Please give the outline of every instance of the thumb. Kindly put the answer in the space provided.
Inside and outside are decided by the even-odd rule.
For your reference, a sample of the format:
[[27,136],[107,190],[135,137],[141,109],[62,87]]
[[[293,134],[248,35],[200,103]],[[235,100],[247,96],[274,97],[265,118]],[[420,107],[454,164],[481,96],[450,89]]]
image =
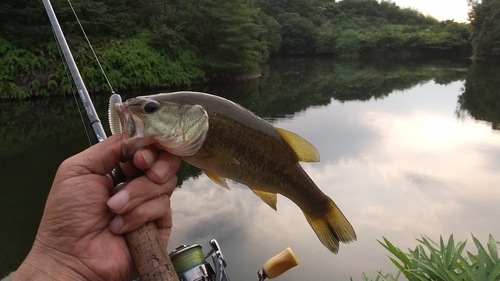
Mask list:
[[119,165],[121,152],[122,135],[114,135],[97,144],[94,145],[64,161],[61,167],[72,167],[73,172],[79,174],[95,174],[104,175],[108,174],[111,170]]

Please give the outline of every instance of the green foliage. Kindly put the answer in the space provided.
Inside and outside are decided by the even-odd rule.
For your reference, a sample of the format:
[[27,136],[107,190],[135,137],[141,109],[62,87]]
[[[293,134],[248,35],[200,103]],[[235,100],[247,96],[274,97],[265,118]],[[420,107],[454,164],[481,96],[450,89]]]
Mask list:
[[484,0],[480,1],[474,0],[467,0],[470,7],[469,18],[471,26],[471,34],[474,56],[481,58],[489,58],[500,59],[500,2],[496,0]]
[[[389,257],[398,270],[410,281],[426,281],[430,280],[441,281],[491,281],[500,280],[500,262],[498,251],[500,243],[494,240],[493,236],[490,234],[485,248],[476,237],[472,236],[473,242],[477,250],[477,255],[468,251],[464,252],[466,241],[455,243],[452,234],[446,243],[441,236],[439,244],[426,237],[417,240],[420,244],[413,250],[409,249],[407,253],[396,247],[387,239],[384,236],[384,242],[379,242],[382,246],[388,250],[394,257]],[[389,275],[383,275],[379,271],[376,280],[398,280],[399,273],[395,276]],[[369,280],[364,274],[363,280]]]
[[24,49],[15,47],[12,43],[0,38],[0,57],[3,57],[0,69],[0,98],[8,97],[18,99],[26,98],[31,95],[47,95],[48,93],[44,86],[51,80],[43,69],[54,68],[54,59],[56,54],[55,49],[53,44],[48,46],[47,50],[43,51],[39,49],[31,51]]
[[267,60],[271,54],[275,54],[278,52],[279,48],[282,38],[280,33],[281,29],[281,25],[277,21],[277,20],[271,17],[260,11],[256,19],[257,23],[264,28],[264,32],[260,34],[260,41],[264,42],[267,46],[265,50],[262,51],[261,57],[263,60]]
[[[148,45],[140,37],[137,38],[113,40],[100,50],[102,63],[105,70],[112,85],[115,85],[118,89],[122,89],[134,87],[151,87],[163,85],[172,86],[186,85],[193,81],[204,77],[204,72],[196,64],[194,52],[188,50],[179,52],[176,57],[171,57],[158,53]],[[104,89],[106,86],[99,71],[94,67],[88,67],[83,70],[82,76],[87,83],[87,86],[96,90]]]
[[[103,67],[112,85],[117,89],[124,89],[138,87],[178,86],[190,84],[193,80],[204,79],[205,73],[199,66],[193,51],[188,50],[180,51],[175,55],[168,56],[157,51],[147,44],[147,40],[143,39],[142,35],[126,39],[116,39],[94,46],[96,52],[99,56]],[[69,93],[73,91],[73,83],[65,67],[56,53],[33,52],[13,47],[0,39],[0,53],[5,58],[2,62],[6,67],[0,68],[0,97],[7,97],[20,99],[32,96]],[[74,56],[79,68],[82,77],[89,91],[101,91],[109,88],[95,61],[87,56],[90,51],[86,44],[82,43],[77,46]],[[45,56],[50,56],[49,60]]]
[[306,1],[272,0],[262,0],[258,2],[263,12],[272,17],[278,19],[281,14],[289,13],[293,13],[297,14],[302,17],[307,18],[319,25],[324,20],[320,20],[324,17],[324,14],[329,7],[331,8],[333,3],[329,1],[314,0],[310,1]]
[[336,52],[342,56],[350,57],[351,56],[357,56],[362,46],[364,39],[364,35],[360,31],[351,29],[346,30],[341,32],[335,43],[335,48]]
[[[328,0],[261,0],[257,1],[235,0],[209,0],[205,1],[187,0],[142,0],[130,1],[108,0],[76,0],[71,2],[85,31],[101,59],[117,88],[172,86],[188,84],[196,80],[231,79],[260,71],[260,64],[273,55],[306,55],[321,54],[345,57],[372,56],[393,58],[417,56],[470,56],[469,27],[465,24],[450,21],[440,22],[413,9],[402,9],[391,1],[363,0],[345,0],[336,2]],[[54,41],[49,22],[41,2],[25,0],[5,0],[0,5],[0,48],[6,68],[0,71],[0,96],[20,98],[39,95],[50,95],[70,92],[73,84],[67,77],[65,67],[60,63],[58,51],[51,46]],[[88,47],[84,45],[82,33],[71,9],[66,0],[51,0],[71,49],[77,57],[77,62],[92,92],[107,88]],[[486,14],[489,8],[499,7],[494,0],[485,0],[483,4],[474,4],[473,18],[477,19],[475,43],[492,39],[490,47],[478,43],[475,47],[476,52],[497,52],[498,25]],[[488,24],[487,32],[477,31],[483,22]]]
[[314,54],[315,50],[315,40],[316,42],[315,28],[311,20],[303,17],[296,13],[283,13],[278,16],[278,22],[280,22],[282,27],[281,32],[282,41],[280,47],[280,53],[285,54]]
[[203,69],[212,77],[238,75],[245,71],[255,71],[259,69],[258,63],[262,61],[261,54],[265,53],[268,44],[260,39],[265,32],[263,26],[257,24],[256,20],[259,16],[258,9],[251,7],[243,0],[226,1],[222,0],[198,1],[193,0],[189,1],[179,1],[177,9],[178,13],[173,21],[169,22],[195,49]]

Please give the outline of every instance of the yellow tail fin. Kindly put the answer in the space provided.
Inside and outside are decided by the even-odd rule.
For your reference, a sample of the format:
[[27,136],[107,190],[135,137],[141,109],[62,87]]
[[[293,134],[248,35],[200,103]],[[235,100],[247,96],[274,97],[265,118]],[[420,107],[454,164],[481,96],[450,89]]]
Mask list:
[[336,254],[339,249],[339,242],[349,243],[357,239],[354,229],[333,201],[330,200],[330,211],[325,215],[320,216],[316,215],[309,215],[305,212],[304,214],[307,220],[322,243],[324,245],[331,251]]

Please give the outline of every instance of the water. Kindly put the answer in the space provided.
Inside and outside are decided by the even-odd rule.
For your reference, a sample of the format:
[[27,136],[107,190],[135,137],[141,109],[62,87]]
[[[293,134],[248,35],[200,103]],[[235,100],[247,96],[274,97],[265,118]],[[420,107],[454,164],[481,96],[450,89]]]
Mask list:
[[[342,62],[311,58],[305,59],[283,59],[272,61],[261,78],[251,81],[198,87],[194,89],[221,95],[240,103],[277,126],[297,133],[311,142],[321,153],[321,162],[302,164],[305,170],[322,190],[334,200],[355,228],[359,241],[347,245],[342,244],[338,255],[331,254],[318,240],[297,206],[283,196],[278,196],[278,213],[272,210],[243,185],[229,182],[231,192],[219,187],[196,169],[183,164],[179,173],[181,187],[173,193],[174,227],[169,247],[169,251],[181,244],[201,243],[208,252],[211,237],[218,240],[228,260],[229,275],[234,280],[257,280],[256,273],[267,259],[290,246],[299,260],[299,265],[275,280],[361,280],[362,273],[375,278],[376,271],[397,272],[378,241],[385,237],[401,249],[414,248],[422,235],[437,241],[440,235],[447,239],[453,232],[456,241],[468,239],[473,252],[471,233],[485,244],[490,233],[500,241],[500,174],[498,170],[500,163],[500,96],[497,91],[500,87],[499,69],[492,66],[470,65],[466,62],[424,62],[416,63]],[[0,201],[0,275],[15,269],[30,249],[54,173],[61,160],[89,146],[71,99],[54,99],[0,105],[1,138],[0,159],[1,196]],[[106,96],[93,98],[102,119],[106,116]],[[129,97],[150,92],[121,94]]]

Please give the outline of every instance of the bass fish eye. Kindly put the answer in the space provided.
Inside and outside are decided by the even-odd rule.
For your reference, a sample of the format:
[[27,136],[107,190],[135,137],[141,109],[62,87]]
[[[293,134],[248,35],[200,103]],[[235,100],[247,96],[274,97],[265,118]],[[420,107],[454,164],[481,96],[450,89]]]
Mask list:
[[143,111],[146,113],[153,113],[159,109],[160,108],[160,104],[158,102],[154,101],[147,101],[143,106]]

